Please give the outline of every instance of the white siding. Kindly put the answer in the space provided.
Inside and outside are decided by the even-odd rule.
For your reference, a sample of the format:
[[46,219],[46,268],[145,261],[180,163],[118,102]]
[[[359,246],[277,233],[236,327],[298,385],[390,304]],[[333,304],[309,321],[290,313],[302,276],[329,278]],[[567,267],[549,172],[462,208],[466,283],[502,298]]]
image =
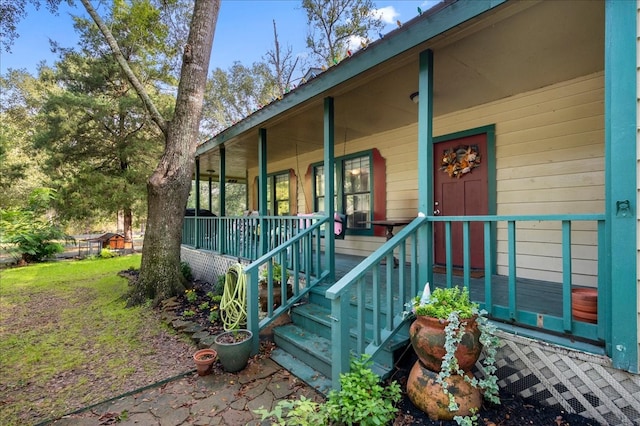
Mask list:
[[[604,80],[601,72],[435,118],[433,135],[438,136],[488,125],[495,124],[496,138],[497,213],[505,215],[534,214],[599,213],[604,212]],[[386,162],[387,182],[387,218],[416,216],[418,195],[417,124],[336,145],[336,156],[377,148]],[[529,223],[518,228],[518,238],[524,241],[517,246],[519,276],[561,282],[560,241],[560,224]],[[596,285],[596,243],[595,224],[577,226],[573,233],[574,284]],[[269,172],[295,167],[298,178],[298,208],[300,212],[311,212],[313,195],[303,179],[309,164],[323,160],[322,149],[279,163],[269,164]],[[336,243],[337,251],[350,254],[367,255],[384,241],[383,237],[349,237]],[[504,224],[498,228],[498,273],[506,273],[506,230]],[[253,182],[257,170],[249,170],[249,182]]]

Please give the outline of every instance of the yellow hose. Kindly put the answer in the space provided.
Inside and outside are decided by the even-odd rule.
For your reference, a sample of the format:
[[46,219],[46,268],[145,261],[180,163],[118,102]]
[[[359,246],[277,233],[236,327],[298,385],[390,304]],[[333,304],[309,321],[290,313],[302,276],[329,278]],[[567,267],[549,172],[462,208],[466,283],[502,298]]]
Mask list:
[[221,317],[225,331],[237,329],[246,324],[247,313],[246,298],[246,278],[241,264],[237,263],[229,268],[226,274],[222,298],[220,304]]

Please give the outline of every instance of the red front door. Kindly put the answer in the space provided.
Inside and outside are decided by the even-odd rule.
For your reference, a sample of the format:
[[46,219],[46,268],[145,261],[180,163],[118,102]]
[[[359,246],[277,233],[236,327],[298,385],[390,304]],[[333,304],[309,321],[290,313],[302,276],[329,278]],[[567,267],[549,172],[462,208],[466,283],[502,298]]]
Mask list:
[[[471,136],[454,139],[434,144],[434,205],[433,210],[435,215],[447,216],[488,215],[488,179],[486,155],[487,151],[487,134],[479,134]],[[471,223],[470,230],[471,252],[471,269],[484,269],[484,248],[483,225],[479,223]],[[463,267],[463,246],[462,223],[453,222],[451,231],[452,257],[453,267]],[[440,265],[446,265],[444,222],[436,222],[434,228],[434,245],[435,264]]]

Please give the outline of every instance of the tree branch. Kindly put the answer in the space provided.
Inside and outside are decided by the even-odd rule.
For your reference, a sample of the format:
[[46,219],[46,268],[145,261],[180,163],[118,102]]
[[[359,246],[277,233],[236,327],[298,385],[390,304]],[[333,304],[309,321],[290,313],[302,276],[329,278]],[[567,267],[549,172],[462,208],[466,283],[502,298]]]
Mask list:
[[149,112],[152,119],[166,136],[167,134],[167,123],[155,106],[142,84],[131,69],[127,61],[124,57],[116,40],[109,29],[88,0],[81,0],[81,2],[98,27],[108,43],[117,62]]

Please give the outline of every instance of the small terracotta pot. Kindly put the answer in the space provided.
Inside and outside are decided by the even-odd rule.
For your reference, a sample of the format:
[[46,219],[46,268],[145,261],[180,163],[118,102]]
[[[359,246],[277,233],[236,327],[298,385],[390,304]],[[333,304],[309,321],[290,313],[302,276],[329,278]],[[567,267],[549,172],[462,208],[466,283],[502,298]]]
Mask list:
[[597,289],[593,288],[577,288],[572,290],[572,314],[575,320],[592,323],[597,323]]
[[[472,414],[472,409],[479,409],[482,403],[482,396],[479,389],[475,388],[459,375],[452,375],[445,379],[448,391],[454,396],[459,409],[455,411],[449,411],[449,396],[444,391],[441,385],[436,382],[438,373],[430,370],[417,361],[414,365],[407,380],[407,395],[414,405],[428,415],[431,420],[452,420],[454,416],[468,416]],[[470,372],[465,373],[469,379],[473,377]]]
[[[425,367],[433,371],[440,371],[442,360],[446,352],[444,346],[446,337],[444,329],[448,323],[448,321],[426,316],[417,316],[415,320],[411,325],[409,332],[412,346],[418,357]],[[460,368],[465,371],[470,370],[478,359],[482,349],[479,339],[481,333],[474,318],[460,321],[466,321],[465,331],[461,341],[458,346],[455,353]]]
[[204,376],[210,374],[213,363],[216,359],[218,353],[213,349],[206,348],[196,351],[193,356],[194,361],[196,365],[198,376]]

